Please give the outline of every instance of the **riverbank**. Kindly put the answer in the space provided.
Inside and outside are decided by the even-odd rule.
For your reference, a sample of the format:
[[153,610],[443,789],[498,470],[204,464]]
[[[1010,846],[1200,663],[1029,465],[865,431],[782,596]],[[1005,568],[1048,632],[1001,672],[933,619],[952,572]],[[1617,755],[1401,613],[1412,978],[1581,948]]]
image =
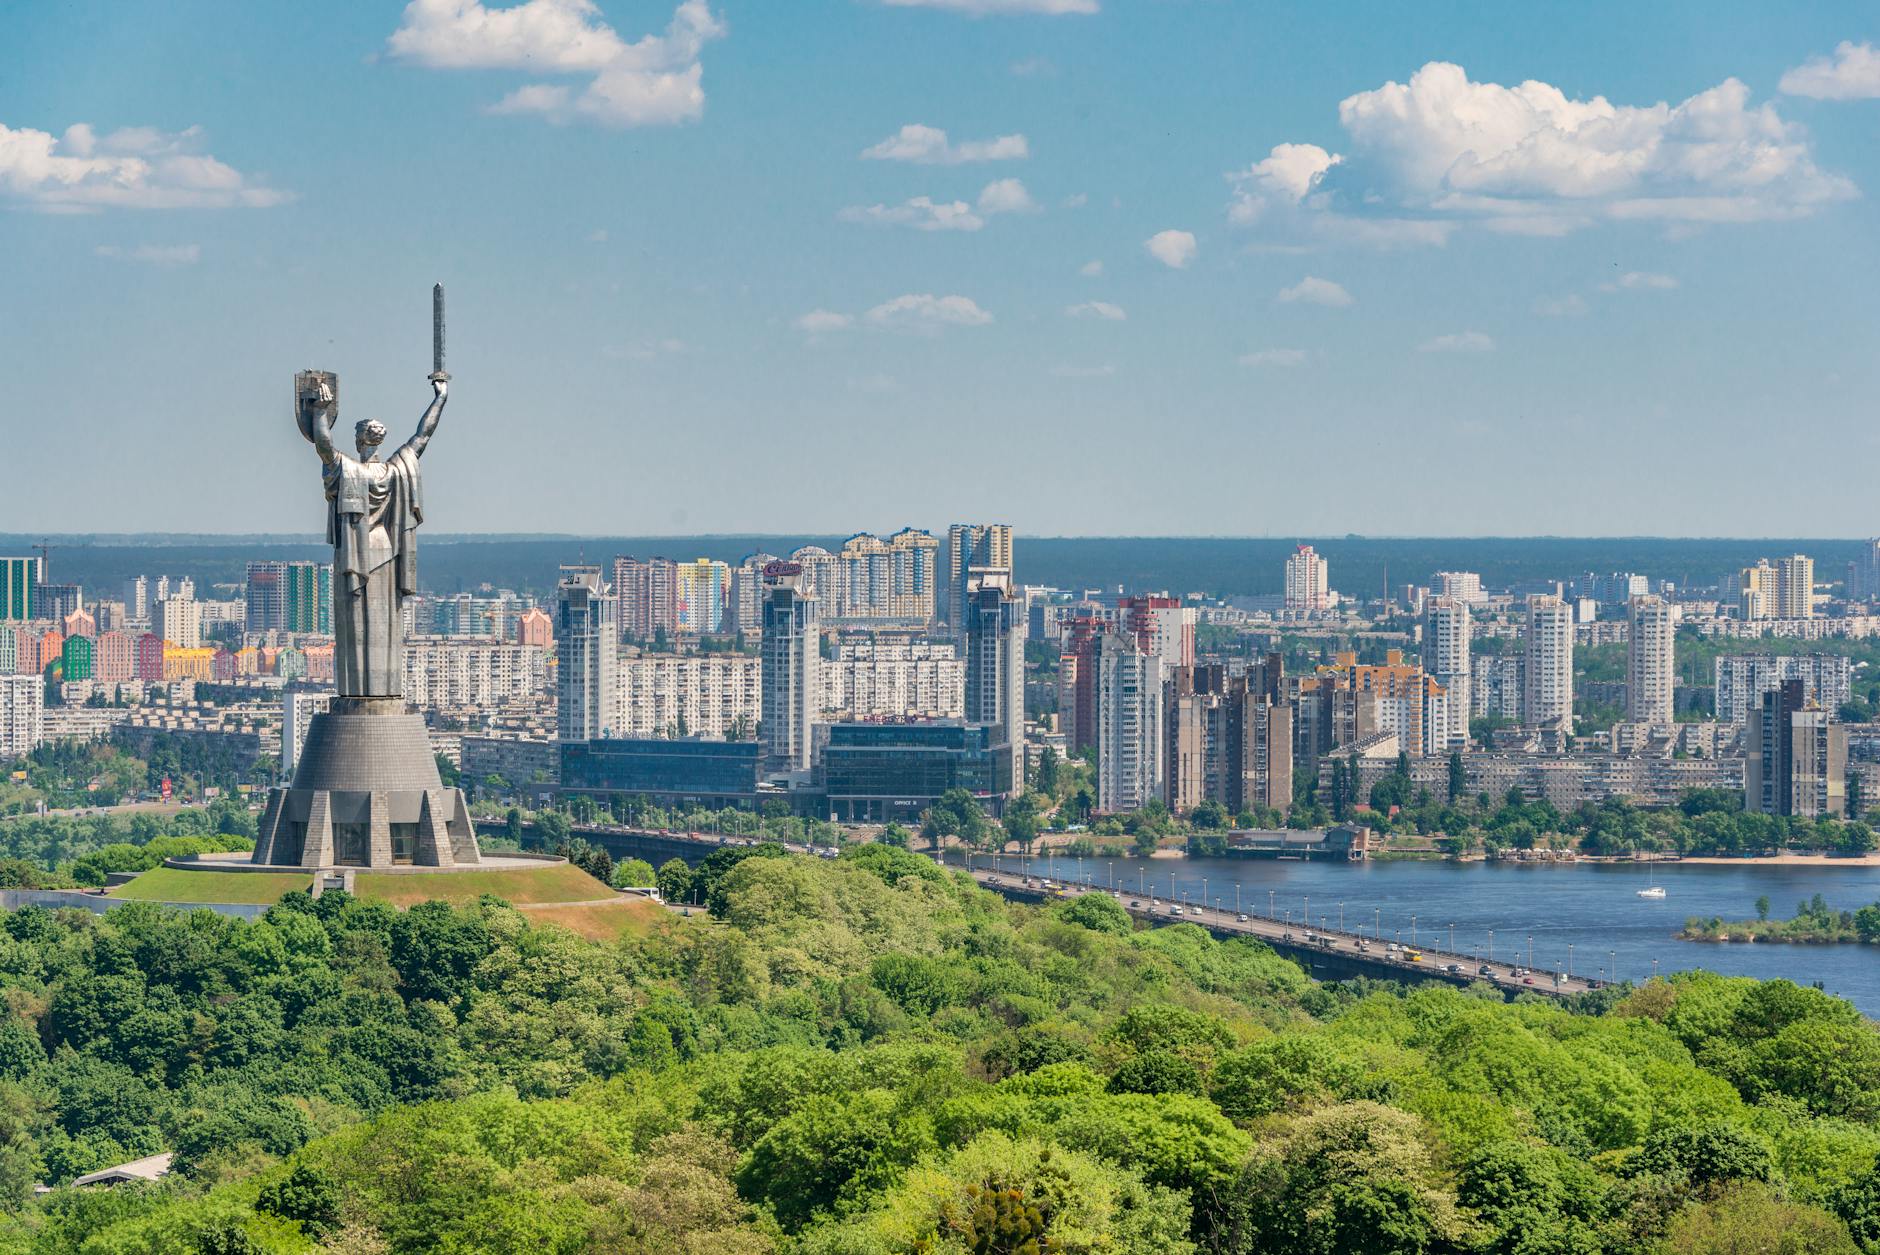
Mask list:
[[[1657,860],[1667,864],[1728,866],[1820,868],[1880,868],[1880,853],[1853,855],[1789,852],[1785,851],[1776,854],[1739,856],[1695,855]],[[1634,861],[1627,857],[1611,860],[1619,863]]]

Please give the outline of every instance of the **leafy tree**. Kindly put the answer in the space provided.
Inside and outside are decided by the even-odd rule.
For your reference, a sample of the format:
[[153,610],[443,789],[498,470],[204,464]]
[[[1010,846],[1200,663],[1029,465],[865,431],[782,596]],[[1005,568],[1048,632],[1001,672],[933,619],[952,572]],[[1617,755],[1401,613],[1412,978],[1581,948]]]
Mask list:
[[681,858],[673,857],[660,867],[657,874],[656,884],[662,898],[668,902],[681,903],[691,899],[693,877],[691,869]]
[[1134,921],[1125,909],[1107,894],[1086,893],[1065,904],[1059,912],[1062,918],[1089,930],[1116,935],[1127,935],[1134,930]]
[[620,861],[614,864],[613,871],[610,882],[613,886],[622,888],[635,887],[651,887],[657,884],[657,875],[651,864],[643,859],[634,858]]

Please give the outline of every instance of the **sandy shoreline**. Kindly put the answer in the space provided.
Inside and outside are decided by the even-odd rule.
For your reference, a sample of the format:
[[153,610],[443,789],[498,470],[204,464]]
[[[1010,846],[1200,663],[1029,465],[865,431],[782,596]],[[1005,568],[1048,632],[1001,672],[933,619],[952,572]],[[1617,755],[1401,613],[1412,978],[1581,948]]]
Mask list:
[[[1679,863],[1701,865],[1875,868],[1880,866],[1880,853],[1872,853],[1856,856],[1840,856],[1794,853],[1782,853],[1777,855],[1736,857],[1724,856],[1689,856],[1676,859],[1665,859],[1660,862],[1674,865]],[[1615,862],[1634,861],[1621,859]],[[1648,860],[1636,860],[1642,863]]]

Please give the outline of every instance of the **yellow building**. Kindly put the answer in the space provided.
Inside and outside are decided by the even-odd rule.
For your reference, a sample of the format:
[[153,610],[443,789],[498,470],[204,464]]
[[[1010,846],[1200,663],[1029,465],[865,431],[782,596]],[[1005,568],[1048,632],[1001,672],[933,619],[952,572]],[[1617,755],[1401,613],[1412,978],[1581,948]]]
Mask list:
[[164,677],[165,681],[184,680],[211,681],[213,677],[213,663],[217,650],[211,647],[181,647],[164,642]]

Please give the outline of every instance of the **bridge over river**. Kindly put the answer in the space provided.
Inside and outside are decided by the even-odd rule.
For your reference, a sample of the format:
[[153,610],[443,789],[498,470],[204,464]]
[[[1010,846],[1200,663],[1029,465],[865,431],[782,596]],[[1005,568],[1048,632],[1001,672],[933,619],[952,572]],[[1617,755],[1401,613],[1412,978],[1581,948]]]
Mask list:
[[1484,981],[1508,996],[1528,992],[1563,998],[1599,987],[1599,982],[1560,972],[1528,969],[1503,963],[1484,963],[1479,956],[1447,952],[1434,947],[1403,946],[1361,933],[1315,928],[1250,913],[1229,911],[1188,903],[1172,903],[1154,896],[976,868],[970,873],[978,884],[1009,897],[1026,901],[1068,900],[1090,894],[1110,897],[1132,916],[1153,925],[1195,923],[1221,937],[1252,937],[1302,964],[1315,978],[1334,980],[1359,976],[1396,980],[1434,980],[1463,985]]
[[[1149,893],[1133,894],[1092,885],[976,868],[970,873],[978,884],[1010,898],[1028,901],[1062,900],[1089,893],[1108,894],[1132,916],[1150,924],[1195,923],[1222,937],[1251,936],[1304,966],[1316,979],[1337,980],[1359,976],[1395,980],[1441,981],[1465,986],[1481,980],[1509,997],[1526,991],[1559,998],[1598,988],[1601,982],[1565,973],[1481,960],[1481,956],[1447,952],[1437,947],[1403,946],[1361,933],[1307,926],[1265,916],[1168,901]],[[694,865],[719,848],[756,844],[758,839],[692,832],[638,829],[620,825],[573,825],[573,833],[607,849],[616,857],[642,857],[656,864],[675,855]],[[834,854],[791,843],[778,843],[795,855]]]

